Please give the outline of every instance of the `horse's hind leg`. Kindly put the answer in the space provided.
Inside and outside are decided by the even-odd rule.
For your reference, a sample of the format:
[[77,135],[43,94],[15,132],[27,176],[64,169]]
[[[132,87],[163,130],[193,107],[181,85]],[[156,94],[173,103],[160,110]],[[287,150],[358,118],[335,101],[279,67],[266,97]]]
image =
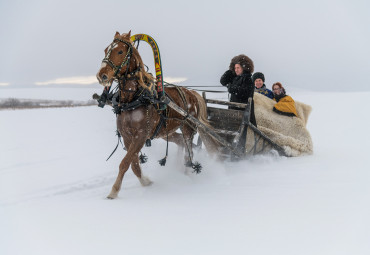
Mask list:
[[[183,136],[182,134],[174,132],[174,133],[169,134],[168,136],[168,140],[169,142],[173,142],[174,143],[180,147],[184,147]],[[167,138],[165,137],[162,139],[166,140]]]
[[131,167],[134,173],[137,177],[139,180],[142,186],[147,186],[152,184],[152,181],[147,177],[142,174],[141,167],[139,163],[139,159],[136,153],[136,157],[133,160],[131,164]]
[[192,143],[195,132],[196,133],[193,129],[193,128],[188,125],[184,125],[182,129],[183,139],[185,146],[185,156],[184,154],[185,164],[187,166],[192,166],[193,154]]
[[[176,144],[178,149],[177,153],[178,155],[182,155],[184,147],[185,147],[184,143],[183,134],[178,133],[174,132],[174,133],[168,135],[168,141]],[[166,138],[162,138],[165,140],[166,140]]]

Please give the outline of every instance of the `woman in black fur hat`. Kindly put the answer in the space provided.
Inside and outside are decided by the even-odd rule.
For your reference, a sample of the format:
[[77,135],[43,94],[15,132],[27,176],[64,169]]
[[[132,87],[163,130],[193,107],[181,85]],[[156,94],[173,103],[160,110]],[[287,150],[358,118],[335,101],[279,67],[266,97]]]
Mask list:
[[[223,86],[227,86],[228,91],[231,95],[230,98],[230,102],[247,103],[249,97],[252,97],[251,111],[250,122],[257,127],[254,111],[254,102],[253,98],[254,90],[254,85],[252,81],[251,75],[254,70],[254,66],[253,62],[250,58],[243,54],[236,56],[232,59],[228,70],[221,76],[220,82]],[[229,109],[244,110],[240,108],[230,106]]]

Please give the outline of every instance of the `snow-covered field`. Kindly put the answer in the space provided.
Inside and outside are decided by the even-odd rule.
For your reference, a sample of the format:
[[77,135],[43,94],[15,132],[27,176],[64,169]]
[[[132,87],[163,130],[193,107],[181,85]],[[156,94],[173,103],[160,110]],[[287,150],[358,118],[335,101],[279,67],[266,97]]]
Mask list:
[[[369,153],[370,135],[368,126],[370,122],[367,104],[370,93],[324,93],[299,91],[289,94],[295,99],[312,105],[313,111],[307,124],[314,143],[314,155],[297,158],[258,156],[249,161],[235,162],[219,162],[209,157],[204,150],[195,153],[196,160],[203,164],[203,172],[198,175],[183,172],[182,157],[175,145],[170,144],[170,154],[166,167],[160,167],[157,161],[165,156],[165,141],[159,140],[152,141],[152,147],[142,149],[149,158],[142,171],[154,182],[152,186],[142,187],[132,171],[127,171],[119,197],[116,201],[106,199],[117,174],[117,169],[124,152],[120,147],[109,161],[105,161],[116,145],[115,128],[115,117],[110,108],[90,107],[0,111],[0,254],[54,254],[179,254],[295,254],[336,254],[370,254],[370,168]],[[60,89],[0,89],[0,98],[15,97],[19,98],[89,100],[93,92],[100,92],[102,88],[92,89]]]

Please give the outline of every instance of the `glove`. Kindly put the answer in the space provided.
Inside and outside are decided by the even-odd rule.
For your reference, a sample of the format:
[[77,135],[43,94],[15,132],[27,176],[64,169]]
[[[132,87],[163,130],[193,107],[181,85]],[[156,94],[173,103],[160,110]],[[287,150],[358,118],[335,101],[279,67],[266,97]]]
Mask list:
[[234,75],[232,71],[231,70],[227,70],[224,74],[225,78],[229,80],[231,80],[232,79]]
[[234,77],[234,75],[232,71],[231,70],[227,70],[222,76],[220,80],[220,83],[224,86],[225,86],[230,83],[231,83]]
[[98,106],[102,108],[105,106],[108,96],[108,93],[105,89],[98,100]]

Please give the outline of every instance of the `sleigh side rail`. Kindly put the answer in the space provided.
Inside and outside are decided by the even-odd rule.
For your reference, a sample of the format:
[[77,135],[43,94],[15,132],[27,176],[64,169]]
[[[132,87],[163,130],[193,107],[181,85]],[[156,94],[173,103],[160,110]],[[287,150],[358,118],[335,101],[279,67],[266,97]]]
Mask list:
[[[236,134],[232,141],[233,148],[241,154],[253,154],[253,155],[264,152],[269,147],[276,150],[281,156],[288,156],[283,148],[272,140],[250,122],[251,98],[249,98],[247,104],[223,101],[221,100],[207,99],[204,91],[203,96],[207,104],[208,119],[213,127],[217,129],[219,134],[228,134],[230,139],[230,134]],[[247,132],[249,127],[253,132],[254,145],[246,151],[245,145],[247,140]],[[208,104],[213,104],[231,106],[245,109],[244,111],[218,108],[214,107],[209,107]],[[262,138],[262,149],[257,150],[257,144]]]

